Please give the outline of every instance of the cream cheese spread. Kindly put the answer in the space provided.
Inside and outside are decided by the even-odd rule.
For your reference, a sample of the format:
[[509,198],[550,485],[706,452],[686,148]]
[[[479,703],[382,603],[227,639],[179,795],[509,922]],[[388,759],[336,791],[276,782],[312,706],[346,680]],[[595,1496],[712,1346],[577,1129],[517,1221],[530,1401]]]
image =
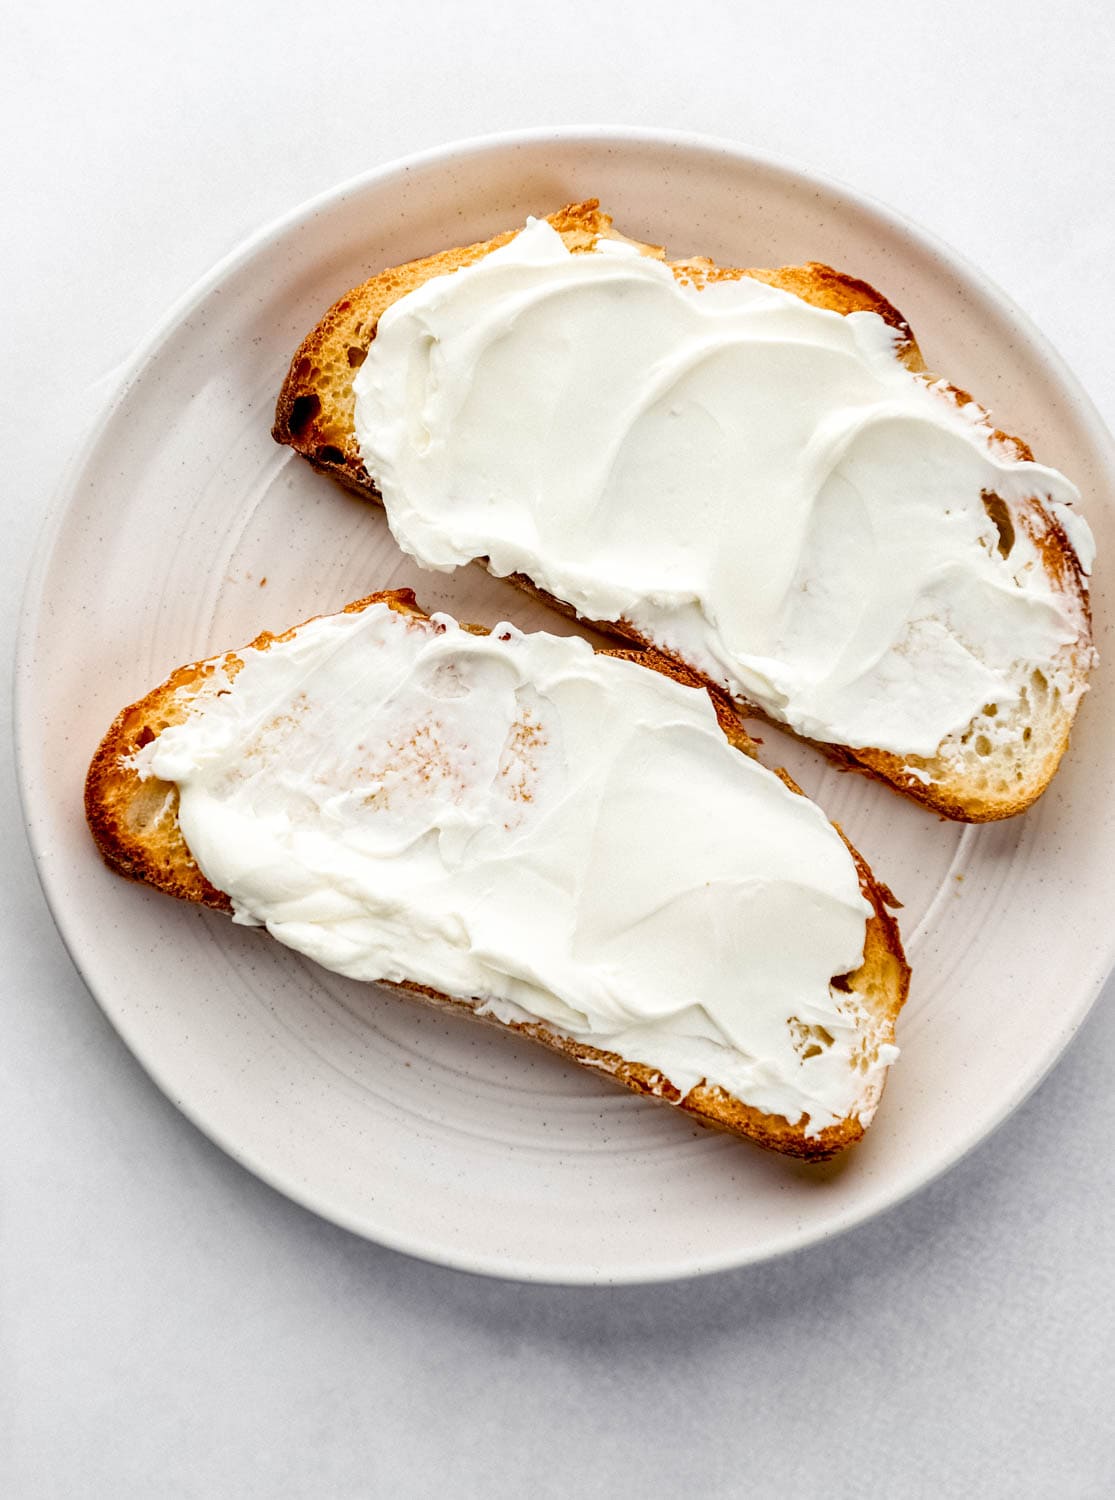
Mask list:
[[1072,484],[1055,470],[1011,457],[975,406],[960,408],[900,363],[894,330],[874,312],[838,316],[748,277],[696,286],[626,244],[601,239],[593,252],[572,254],[545,220],[532,220],[512,241],[468,267],[430,280],[386,309],[355,383],[355,429],[365,466],[382,494],[392,532],[404,550],[428,567],[447,570],[482,556],[498,576],[520,572],[591,620],[622,620],[810,739],[929,756],[993,701],[1003,723],[1034,667],[1066,693],[1080,690],[1060,668],[1087,626],[1079,599],[1051,587],[1027,525],[1000,530],[982,497],[994,494],[1010,509],[1035,497],[1048,503],[1088,570],[1093,545]]
[[555,1031],[657,1069],[684,1094],[704,1078],[760,1109],[806,1123],[810,1136],[855,1112],[866,1122],[884,1070],[897,1054],[857,996],[829,983],[861,965],[869,910],[849,851],[819,810],[725,740],[707,694],[628,661],[595,654],[586,642],[500,627],[486,637],[466,632],[444,615],[418,621],[380,604],[308,623],[264,650],[244,650],[240,670],[216,673],[183,722],[168,728],[136,755],[137,770],[178,784],[181,832],[206,877],[232,899],[237,922],[264,925],[277,939],[331,969],[361,980],[417,981],[509,1020],[542,1020]]

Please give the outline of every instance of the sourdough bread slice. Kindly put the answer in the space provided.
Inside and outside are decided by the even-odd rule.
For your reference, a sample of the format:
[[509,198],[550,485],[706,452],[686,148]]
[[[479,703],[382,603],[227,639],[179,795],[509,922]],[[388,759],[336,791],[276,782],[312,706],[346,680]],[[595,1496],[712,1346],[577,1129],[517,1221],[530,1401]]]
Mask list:
[[[1074,715],[1093,657],[1086,576],[1061,519],[1036,497],[1012,508],[991,493],[983,501],[1003,547],[1008,549],[1016,527],[1025,530],[1053,591],[1068,602],[1080,623],[1077,638],[1059,656],[1057,673],[1035,670],[1013,685],[1011,706],[989,702],[962,728],[942,739],[935,754],[899,754],[869,746],[813,741],[842,767],[874,776],[946,817],[979,823],[1024,811],[1048,785],[1067,747]],[[431,279],[472,264],[515,237],[511,231],[479,244],[450,250],[378,274],[342,297],[312,330],[294,356],[278,399],[273,436],[348,488],[372,500],[379,500],[374,478],[365,469],[354,431],[354,381],[385,308]],[[670,264],[677,277],[699,287],[746,277],[766,283],[813,305],[840,314],[874,312],[895,331],[897,355],[911,372],[925,377],[925,363],[904,317],[872,287],[819,263],[770,270],[721,268],[699,258]],[[595,200],[566,207],[548,218],[572,253],[590,252],[600,238],[621,239]],[[596,620],[591,623],[631,644],[645,648],[656,644],[625,620]],[[996,429],[991,438],[1005,456],[1027,461],[1033,457],[1023,441]],[[938,380],[931,385],[940,400],[976,412],[969,394]],[[511,581],[571,614],[569,605],[520,572]],[[759,704],[747,703],[746,710],[789,727]],[[639,245],[642,254],[663,260],[659,246]]]
[[[92,759],[84,793],[89,828],[105,861],[116,872],[181,898],[231,914],[231,898],[208,881],[190,850],[178,821],[178,786],[140,773],[135,756],[167,729],[185,720],[199,697],[234,677],[252,652],[263,652],[296,634],[293,629],[280,636],[263,633],[244,649],[182,667],[163,683],[117,716]],[[428,1003],[519,1032],[639,1093],[666,1100],[705,1124],[720,1127],[792,1156],[824,1159],[859,1139],[875,1110],[883,1081],[860,1081],[856,1108],[840,1123],[808,1135],[806,1118],[794,1121],[766,1112],[720,1088],[701,1083],[684,1094],[652,1063],[635,1062],[577,1040],[542,1021],[499,1019],[481,1012],[481,1002],[448,995],[424,984],[405,981],[392,987]],[[886,906],[894,901],[850,844],[861,891],[872,911],[866,923],[863,964],[852,974],[832,977],[835,988],[849,996],[862,1018],[862,1064],[893,1042],[895,1020],[907,994],[909,975],[897,927]],[[742,754],[752,755],[752,745],[726,695],[708,689],[724,737]],[[653,653],[616,651],[602,653],[635,662],[700,691],[705,686],[678,664]],[[381,604],[404,616],[426,621],[409,590],[374,594],[347,607],[347,615]],[[487,634],[477,627],[465,627],[478,635]]]

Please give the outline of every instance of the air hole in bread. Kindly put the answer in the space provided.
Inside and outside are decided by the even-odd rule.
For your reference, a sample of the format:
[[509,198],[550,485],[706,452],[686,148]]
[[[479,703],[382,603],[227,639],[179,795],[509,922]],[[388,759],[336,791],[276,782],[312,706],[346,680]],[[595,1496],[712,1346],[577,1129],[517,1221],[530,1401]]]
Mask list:
[[315,394],[297,396],[292,404],[288,425],[290,435],[296,438],[302,435],[321,411],[321,398]]
[[821,1024],[806,1024],[798,1016],[790,1016],[787,1021],[793,1045],[801,1060],[805,1061],[821,1055],[824,1050],[833,1045],[834,1039],[831,1033]]
[[152,742],[156,736],[149,726],[144,725],[141,729],[136,737],[136,747],[141,748]]
[[347,350],[347,358],[350,368],[358,368],[364,361],[367,355],[367,350],[355,345],[350,345]]
[[992,748],[990,739],[985,735],[980,735],[975,739],[974,746],[977,754],[984,757],[990,755]]
[[1012,551],[1015,539],[1015,528],[1005,501],[994,492],[984,491],[981,497],[985,510],[998,531],[998,551],[1003,558],[1007,558]]
[[992,703],[984,706],[983,711],[984,716],[991,718],[996,717],[998,710],[997,704]]
[[1044,673],[1039,669],[1035,669],[1031,676],[1030,681],[1036,692],[1040,693],[1044,693],[1048,686],[1048,682]]
[[1027,726],[1023,732],[1022,738],[1024,743],[1029,743],[1032,738],[1032,726]]
[[344,453],[338,448],[331,445],[326,445],[321,447],[317,451],[316,456],[319,461],[327,463],[338,464],[343,463],[344,459]]

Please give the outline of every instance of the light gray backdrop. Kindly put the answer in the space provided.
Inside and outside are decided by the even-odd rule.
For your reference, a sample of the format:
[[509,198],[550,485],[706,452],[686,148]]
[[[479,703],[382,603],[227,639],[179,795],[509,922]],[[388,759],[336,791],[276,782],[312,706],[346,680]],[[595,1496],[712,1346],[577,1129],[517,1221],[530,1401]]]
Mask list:
[[[1115,1071],[1115,1006],[1102,1002],[1057,1071],[996,1137],[920,1197],[848,1236],[778,1263],[675,1287],[579,1291],[491,1283],[406,1260],[317,1221],[250,1178],[175,1113],[118,1042],[68,961],[35,882],[5,764],[0,1190],[0,1492],[9,1497],[628,1496],[684,1491],[707,1496],[1089,1497],[1115,1494],[1112,1102]],[[0,105],[4,109],[2,623],[11,639],[30,546],[62,464],[121,361],[174,298],[249,231],[309,195],[383,160],[456,137],[531,124],[623,122],[707,131],[788,154],[882,198],[952,241],[1006,287],[1067,356],[1110,423],[1115,417],[1111,301],[1115,208],[1111,187],[1115,30],[1105,3],[965,5],[674,3],[305,4],[282,0],[46,4],[7,8]]]

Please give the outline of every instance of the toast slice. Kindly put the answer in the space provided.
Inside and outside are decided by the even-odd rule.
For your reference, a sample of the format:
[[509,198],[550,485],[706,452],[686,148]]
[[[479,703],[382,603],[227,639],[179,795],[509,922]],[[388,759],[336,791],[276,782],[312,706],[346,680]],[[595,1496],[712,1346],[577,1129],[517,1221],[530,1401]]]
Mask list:
[[[843,768],[874,776],[945,817],[977,823],[1023,812],[1046,788],[1066,749],[1076,708],[1094,658],[1085,568],[1067,532],[1070,522],[1036,497],[1008,506],[999,495],[985,494],[984,502],[995,545],[1005,558],[1016,534],[1024,535],[1035,550],[1052,594],[1064,601],[1075,623],[1075,639],[1059,653],[1056,671],[1035,670],[1014,684],[1010,709],[989,702],[965,727],[943,738],[934,754],[901,754],[868,746],[810,740]],[[514,230],[482,243],[442,252],[374,276],[342,297],[310,332],[294,356],[278,398],[273,436],[349,489],[371,500],[380,500],[375,481],[364,466],[354,429],[354,381],[386,308],[432,279],[471,265],[514,238]],[[903,316],[871,286],[819,263],[768,270],[721,268],[704,259],[670,263],[676,277],[699,287],[744,278],[761,281],[814,306],[841,314],[874,313],[894,331],[894,351],[909,371],[923,378],[940,400],[960,408],[987,431],[997,452],[1009,459],[1033,460],[1025,442],[994,428],[966,392],[929,377],[913,333]],[[575,255],[591,251],[601,239],[622,239],[595,200],[567,206],[547,219]],[[589,622],[633,646],[665,648],[622,618]],[[510,572],[511,581],[569,615],[577,612],[522,572]],[[742,708],[792,730],[777,714],[739,695]],[[638,245],[641,254],[664,260],[660,246]]]
[[[174,896],[232,914],[233,901],[208,880],[189,849],[178,819],[178,785],[140,774],[135,756],[171,726],[182,723],[199,698],[235,676],[251,653],[263,653],[296,635],[298,627],[277,636],[264,632],[244,649],[185,666],[117,716],[93,757],[85,787],[86,817],[101,855],[112,870]],[[807,1117],[792,1122],[703,1082],[683,1093],[659,1069],[589,1045],[538,1019],[501,1019],[481,1012],[481,1001],[448,995],[427,984],[405,979],[389,986],[426,1003],[515,1031],[642,1094],[670,1102],[703,1123],[747,1137],[768,1148],[806,1159],[827,1158],[860,1138],[877,1105],[886,1068],[854,1081],[860,1092],[856,1106],[842,1121],[809,1135]],[[895,921],[886,907],[894,900],[849,843],[862,894],[868,904],[863,963],[854,973],[833,977],[833,987],[844,994],[857,1017],[858,1070],[866,1075],[869,1062],[892,1045],[895,1020],[907,994],[909,973]],[[742,754],[752,755],[752,745],[727,695],[709,688],[718,723],[729,743]],[[679,664],[652,652],[614,650],[601,653],[634,662],[700,691],[703,686]],[[361,613],[373,605],[383,605],[412,620],[428,621],[408,589],[375,594],[349,605],[343,614]],[[793,792],[801,794],[786,775],[779,773]],[[478,627],[463,627],[475,635],[488,635]]]

